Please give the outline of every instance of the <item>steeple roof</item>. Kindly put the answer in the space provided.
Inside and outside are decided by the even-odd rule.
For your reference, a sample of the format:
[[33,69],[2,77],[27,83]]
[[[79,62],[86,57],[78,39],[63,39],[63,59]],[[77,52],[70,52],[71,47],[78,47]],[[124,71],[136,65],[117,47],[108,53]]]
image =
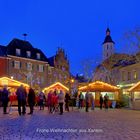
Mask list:
[[111,43],[115,44],[115,43],[112,39],[110,35],[110,29],[108,27],[106,31],[106,36],[104,41],[103,44],[107,43]]

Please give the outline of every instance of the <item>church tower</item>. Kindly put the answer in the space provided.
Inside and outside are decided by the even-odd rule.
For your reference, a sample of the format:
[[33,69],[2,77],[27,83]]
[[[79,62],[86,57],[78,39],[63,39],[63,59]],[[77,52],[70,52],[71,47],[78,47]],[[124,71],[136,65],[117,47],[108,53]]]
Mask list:
[[106,36],[104,41],[103,44],[103,61],[110,57],[110,56],[114,54],[114,45],[115,43],[112,39],[110,35],[110,30],[108,27],[106,31]]

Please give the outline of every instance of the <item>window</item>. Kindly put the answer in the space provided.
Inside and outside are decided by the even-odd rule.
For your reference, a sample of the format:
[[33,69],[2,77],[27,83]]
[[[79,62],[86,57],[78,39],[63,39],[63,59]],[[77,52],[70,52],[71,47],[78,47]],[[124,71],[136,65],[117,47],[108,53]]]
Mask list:
[[109,100],[114,100],[115,98],[114,93],[112,92],[101,92],[101,93],[103,97],[107,94],[109,98]]
[[107,46],[107,51],[108,49],[108,44]]
[[128,80],[131,80],[131,72],[128,72]]
[[134,71],[134,79],[135,81],[138,77],[138,75],[136,71]]
[[134,99],[139,99],[140,101],[140,92],[134,92]]
[[20,61],[14,61],[14,68],[16,69],[20,69],[21,65]]
[[31,56],[31,52],[29,51],[26,52],[28,58],[32,57]]
[[27,70],[32,70],[32,63],[27,63]]
[[[48,74],[51,74],[51,67],[48,67]],[[57,74],[56,73],[56,75],[57,75]]]
[[125,72],[123,70],[122,75],[122,81],[125,81]]
[[43,65],[39,65],[39,69],[38,70],[39,72],[43,72],[44,70],[44,66]]
[[35,54],[37,55],[37,59],[40,59],[40,53]]
[[62,67],[62,71],[65,71],[65,67],[63,65]]
[[20,49],[16,49],[16,55],[19,56],[20,56],[21,52]]

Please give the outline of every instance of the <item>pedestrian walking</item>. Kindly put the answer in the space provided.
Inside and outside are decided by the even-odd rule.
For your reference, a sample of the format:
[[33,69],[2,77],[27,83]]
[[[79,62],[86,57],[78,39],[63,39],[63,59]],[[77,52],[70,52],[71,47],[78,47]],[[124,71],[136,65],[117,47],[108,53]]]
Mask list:
[[85,96],[86,108],[86,112],[88,112],[89,105],[90,101],[89,92],[86,92]]
[[67,93],[66,92],[65,99],[65,110],[69,112],[69,105],[70,95]]
[[106,92],[106,95],[104,97],[104,102],[105,108],[107,111],[108,107],[108,104],[109,98]]
[[52,93],[51,102],[51,113],[55,113],[56,107],[58,103],[58,99],[56,90]]
[[12,108],[13,102],[16,101],[17,97],[16,99],[16,93],[15,92],[11,92],[9,96],[9,103],[10,101],[9,110],[9,114],[12,114],[12,110],[13,112]]
[[1,97],[3,108],[3,114],[9,114],[7,113],[7,109],[9,98],[9,94],[10,94],[7,88],[7,86],[4,86],[4,87],[1,94],[2,94]]
[[84,95],[83,97],[82,91],[79,96],[79,109],[82,109],[83,105]]
[[47,97],[47,104],[49,113],[52,113],[52,94],[53,94],[52,90],[50,90]]
[[100,106],[101,111],[102,109],[103,103],[104,101],[101,93],[100,95],[100,102],[99,100]]
[[35,93],[33,89],[31,88],[29,89],[28,98],[28,104],[30,109],[30,113],[27,114],[31,115],[33,114],[33,113],[35,102]]
[[[26,105],[27,93],[24,87],[22,86],[24,85],[19,85],[21,86],[17,89],[16,93],[18,102],[18,112],[20,116],[21,114],[24,115],[26,114]],[[22,108],[22,113],[21,110],[21,106]]]
[[44,110],[44,104],[45,96],[43,92],[41,91],[39,94],[39,102],[40,110]]
[[64,114],[63,113],[63,108],[64,100],[65,96],[62,90],[60,90],[60,93],[58,95],[58,99],[60,110],[60,115]]

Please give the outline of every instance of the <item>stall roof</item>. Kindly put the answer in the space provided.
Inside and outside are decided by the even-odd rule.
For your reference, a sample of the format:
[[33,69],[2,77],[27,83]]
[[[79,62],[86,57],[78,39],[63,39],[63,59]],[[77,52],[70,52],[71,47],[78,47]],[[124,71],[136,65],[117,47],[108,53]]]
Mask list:
[[140,81],[135,84],[134,83],[134,87],[133,85],[130,89],[127,90],[130,92],[140,91]]
[[95,92],[97,91],[102,92],[114,92],[119,91],[119,88],[115,86],[109,84],[101,81],[95,81],[97,82],[93,82],[81,87],[79,87],[79,91],[88,91],[92,92],[90,91]]
[[61,83],[59,82],[57,82],[43,89],[43,91],[48,90],[50,90],[54,88],[55,90],[56,87],[60,87],[65,90],[68,91],[69,91],[69,88],[65,86]]
[[5,77],[1,77],[0,80],[0,87],[2,87],[6,85],[9,87],[19,87],[21,84],[26,87],[29,87],[29,85],[18,81],[16,80],[10,79],[12,78]]

